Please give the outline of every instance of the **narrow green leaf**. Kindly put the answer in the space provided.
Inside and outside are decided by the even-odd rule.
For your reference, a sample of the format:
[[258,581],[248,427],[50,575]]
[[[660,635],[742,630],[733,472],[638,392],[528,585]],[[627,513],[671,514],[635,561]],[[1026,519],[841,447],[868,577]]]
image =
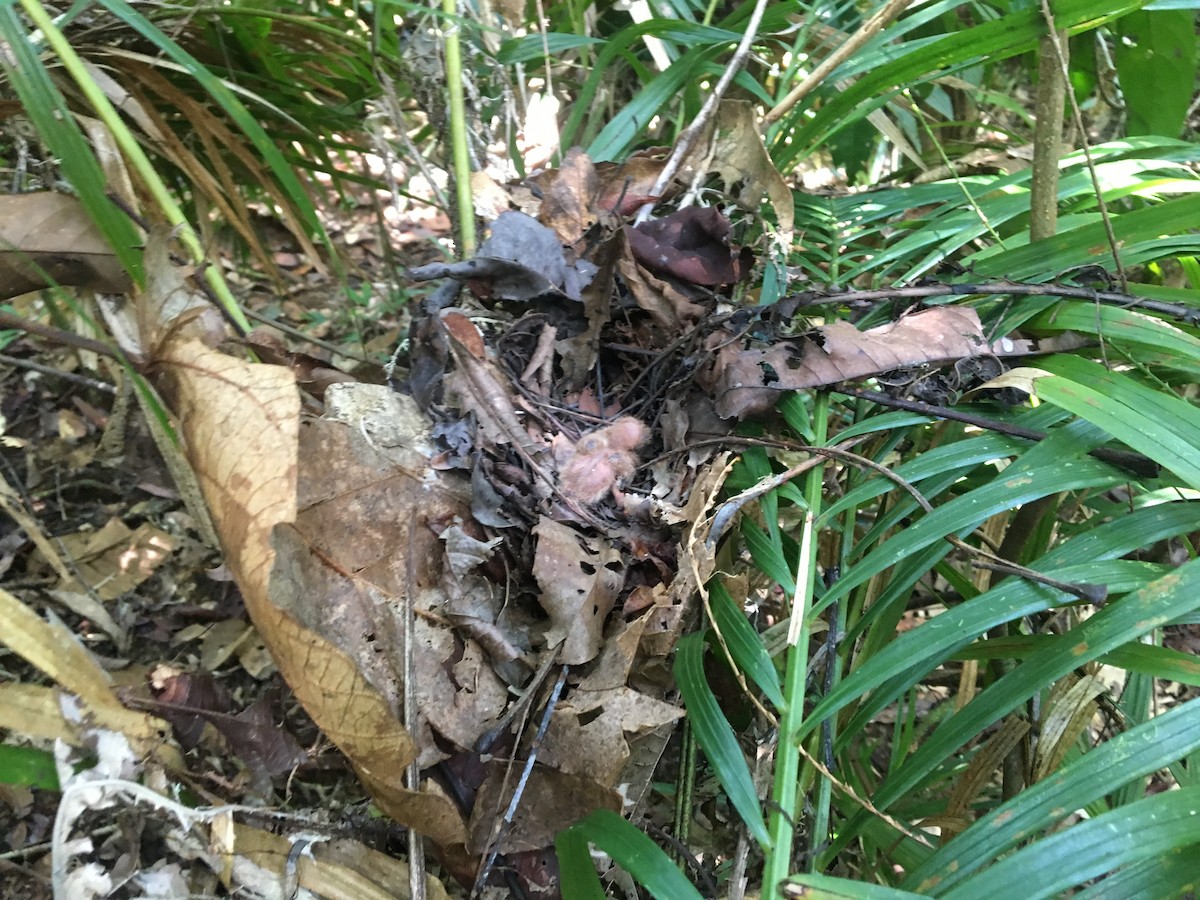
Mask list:
[[787,880],[789,884],[803,886],[804,890],[802,894],[796,895],[813,900],[911,900],[924,896],[880,885],[819,874],[806,874],[793,876]]
[[[1101,663],[1129,672],[1162,680],[1200,686],[1200,658],[1194,655],[1155,645],[1132,643],[1118,648],[1100,658]],[[1063,643],[1071,639],[1070,635],[1048,635],[1026,635],[994,638],[972,644],[954,653],[954,659],[1025,659],[1037,654],[1050,645]]]
[[[1088,224],[1062,230],[1053,237],[1010,249],[993,248],[967,257],[964,261],[980,276],[993,276],[1024,280],[1049,279],[1084,260],[1110,268],[1114,266],[1104,223],[1097,217]],[[1189,231],[1200,216],[1200,194],[1193,193],[1111,217],[1123,264],[1128,266],[1169,257],[1194,246],[1198,241]]]
[[1165,321],[1130,309],[1074,301],[1060,303],[1027,321],[1028,327],[1044,332],[1055,333],[1070,331],[1097,335],[1119,347],[1129,347],[1152,351],[1161,355],[1162,364],[1191,373],[1200,369],[1200,339]]
[[734,733],[710,688],[704,673],[704,655],[706,647],[703,633],[695,633],[679,641],[674,668],[674,675],[683,698],[695,738],[715,771],[731,803],[738,812],[753,837],[765,846],[770,839],[750,772]]
[[1154,460],[1177,475],[1190,487],[1200,488],[1200,409],[1165,392],[1144,386],[1128,376],[1107,370],[1098,364],[1075,357],[1057,356],[1043,361],[1041,365],[1057,377],[1036,379],[1035,386],[1039,398],[1052,403],[1102,428],[1117,439]]
[[103,234],[127,272],[138,282],[142,277],[140,239],[128,216],[109,199],[105,177],[92,149],[83,136],[63,96],[54,83],[34,48],[34,43],[11,3],[0,4],[0,32],[9,50],[0,57],[9,80],[38,133],[58,159],[64,174],[92,220]]
[[[907,87],[959,71],[984,60],[995,61],[1033,49],[1046,28],[1040,9],[1031,5],[1020,10],[934,40],[916,39],[890,48],[892,59],[870,71],[844,90],[839,90],[797,132],[792,143],[802,149],[820,147],[831,135],[861,119]],[[1144,0],[1062,0],[1053,7],[1057,25],[1073,33],[1097,27],[1140,6]],[[834,70],[831,83],[841,77],[841,72]],[[781,151],[783,156],[794,157],[796,151]],[[785,164],[787,159],[776,159],[777,164]]]
[[735,663],[777,708],[781,710],[785,703],[778,673],[768,653],[762,637],[753,628],[737,603],[720,581],[713,579],[708,586],[711,607],[716,626],[720,629]]
[[[1124,866],[1154,858],[1163,853],[1200,843],[1200,786],[1158,794],[1085,821],[1019,850],[950,891],[939,895],[946,900],[974,900],[985,895],[991,900],[1020,900],[1059,896],[1061,892]],[[1174,896],[1177,885],[1161,884],[1157,896]]]
[[560,873],[560,889],[564,897],[572,897],[581,900],[604,900],[605,893],[591,856],[586,829],[580,827],[581,822],[558,833],[555,843]]
[[1127,866],[1097,882],[1072,894],[1072,900],[1139,900],[1160,895],[1164,885],[1178,886],[1178,897],[1184,897],[1194,894],[1200,885],[1200,854],[1195,853],[1195,847],[1182,847]]
[[877,790],[873,798],[877,806],[885,808],[922,781],[954,751],[1025,701],[1037,691],[1083,665],[1125,644],[1132,642],[1176,617],[1193,611],[1200,606],[1200,559],[1196,559],[1117,602],[1111,603],[1070,632],[1074,640],[1054,650],[1026,660],[975,697],[969,704],[943,723]]
[[323,231],[309,192],[300,183],[293,168],[260,124],[249,112],[229,87],[177,43],[166,35],[125,0],[101,0],[102,6],[153,44],[165,55],[183,67],[230,117],[251,142],[268,166],[310,234],[322,235]]
[[[563,871],[562,896],[587,900],[605,896],[587,849],[588,842],[593,844],[608,855],[654,897],[660,900],[701,900],[701,896],[666,853],[638,829],[616,813],[603,809],[595,811],[574,825],[560,833],[556,840],[556,846]],[[586,876],[590,870],[590,881]]]
[[1116,471],[1105,464],[1089,458],[1067,459],[1029,471],[1021,472],[1011,467],[998,475],[992,482],[942,504],[904,531],[887,541],[865,557],[826,592],[822,600],[824,606],[921,549],[949,535],[973,529],[993,515],[1056,492],[1111,484],[1123,479]]
[[920,867],[909,874],[901,885],[923,894],[951,889],[992,863],[1017,844],[1059,823],[1065,810],[1075,810],[1100,798],[1123,784],[1161,769],[1200,747],[1200,702],[1190,701],[1109,740],[991,812],[937,851]]

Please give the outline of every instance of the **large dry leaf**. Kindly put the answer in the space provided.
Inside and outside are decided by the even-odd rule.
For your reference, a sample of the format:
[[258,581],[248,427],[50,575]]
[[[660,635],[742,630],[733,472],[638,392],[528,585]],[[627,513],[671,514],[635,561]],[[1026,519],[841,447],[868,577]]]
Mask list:
[[[739,349],[731,344],[718,351],[713,392],[718,413],[725,418],[759,415],[773,408],[781,392],[836,384],[910,366],[940,364],[970,357],[1026,354],[1032,351],[1032,342],[1006,339],[990,344],[975,310],[961,306],[941,306],[906,315],[897,321],[863,332],[847,322],[837,321],[797,339],[780,341],[764,349]],[[717,344],[728,344],[728,336],[718,332],[711,339]]]
[[39,289],[56,285],[86,287],[100,292],[121,293],[129,290],[133,284],[119,261],[77,199],[54,191],[0,196],[0,299],[5,299]]
[[[394,709],[360,672],[354,660],[271,601],[270,578],[276,555],[270,540],[275,529],[295,521],[300,402],[292,373],[279,367],[251,364],[216,352],[195,341],[169,341],[160,354],[160,367],[172,395],[187,449],[218,528],[227,562],[243,593],[248,610],[286,680],[313,719],[354,764],[366,787],[389,813],[407,821],[414,805],[402,783],[404,768],[416,755],[416,745],[397,720]],[[443,835],[465,839],[465,829],[461,822]],[[322,458],[308,457],[310,465],[323,466]]]

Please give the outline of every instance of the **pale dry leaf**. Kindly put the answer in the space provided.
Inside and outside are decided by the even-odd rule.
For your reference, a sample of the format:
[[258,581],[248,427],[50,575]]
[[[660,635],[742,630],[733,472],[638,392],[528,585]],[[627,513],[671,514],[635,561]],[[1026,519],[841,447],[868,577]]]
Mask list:
[[[272,603],[270,578],[276,555],[270,539],[275,528],[295,521],[300,401],[292,373],[279,367],[253,364],[217,353],[196,340],[168,341],[161,354],[161,369],[174,397],[182,435],[218,529],[229,567],[241,588],[249,613],[289,685],[316,723],[343,750],[373,793],[402,792],[403,769],[415,755],[414,742],[396,719],[394,708],[370,685],[349,656]],[[316,465],[326,465],[323,458],[308,457]]]
[[546,640],[552,646],[562,643],[557,660],[563,664],[578,665],[595,658],[601,646],[604,623],[624,582],[625,567],[619,551],[596,537],[586,536],[561,523],[542,517],[534,529],[537,545],[533,574],[540,588],[539,602],[552,621]]
[[1032,350],[1032,342],[1004,338],[991,344],[984,333],[976,310],[960,306],[940,306],[911,314],[868,331],[858,331],[850,322],[838,321],[814,330],[811,335],[776,343],[764,349],[741,349],[729,344],[724,334],[714,334],[713,341],[728,344],[716,354],[714,395],[718,413],[723,417],[742,418],[771,410],[782,392],[836,384],[914,365],[936,365],[976,356],[1009,355]]
[[51,286],[87,287],[100,292],[122,293],[131,289],[132,283],[120,262],[78,200],[70,195],[54,192],[33,192],[0,196],[0,285],[0,300]]

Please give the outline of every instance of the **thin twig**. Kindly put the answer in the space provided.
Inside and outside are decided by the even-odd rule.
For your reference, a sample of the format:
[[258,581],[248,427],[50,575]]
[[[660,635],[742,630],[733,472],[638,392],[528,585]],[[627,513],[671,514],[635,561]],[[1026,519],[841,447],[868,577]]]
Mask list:
[[814,70],[765,116],[764,125],[769,125],[779,120],[801,100],[824,82],[829,74],[863,45],[906,10],[913,0],[891,0],[864,24]]
[[0,354],[0,364],[26,369],[74,383],[82,386],[110,394],[116,394],[118,389],[112,384],[85,376],[63,371],[59,369],[41,364],[34,361],[11,356],[4,354]]
[[122,354],[117,350],[99,341],[26,319],[15,314],[0,310],[0,328],[11,328],[31,334],[59,345],[92,352],[115,359],[123,359]]
[[[732,80],[743,68],[757,34],[768,0],[757,0],[739,44],[727,67],[696,117],[689,126],[682,131],[676,141],[674,149],[658,177],[650,193],[654,196],[660,196],[672,180],[697,137],[701,134],[715,114],[718,105]],[[652,201],[640,207],[636,220],[639,224],[647,220],[654,206]]]
[[[415,561],[412,536],[410,532],[408,542],[405,575],[407,586],[405,601],[403,605],[403,713],[404,727],[409,736],[419,735],[419,717],[417,703],[415,652],[415,624],[416,582],[413,576]],[[409,893],[412,900],[426,900],[426,872],[423,836],[414,828],[410,827],[408,834]],[[416,752],[405,771],[406,787],[416,795],[420,790],[420,767]]]
[[538,730],[530,747],[521,776],[503,818],[500,831],[477,877],[471,893],[472,897],[478,896],[487,878],[490,874],[505,838],[512,825],[516,811],[522,798],[536,760],[537,755],[566,682],[569,666],[563,665],[546,705]]

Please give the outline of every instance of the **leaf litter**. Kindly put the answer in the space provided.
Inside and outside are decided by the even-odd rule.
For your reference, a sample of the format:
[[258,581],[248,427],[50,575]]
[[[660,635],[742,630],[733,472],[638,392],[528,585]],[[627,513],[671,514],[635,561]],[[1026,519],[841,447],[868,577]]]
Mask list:
[[[720,177],[731,205],[757,213],[764,201],[773,205],[781,234],[791,229],[790,191],[769,164],[749,111],[728,103],[663,197],[652,196],[662,154],[596,166],[578,149],[531,181],[541,205],[500,212],[475,259],[410,269],[412,280],[441,280],[414,323],[407,376],[396,388],[364,383],[265,337],[248,341],[264,362],[249,362],[227,344],[182,270],[170,263],[163,233],[150,236],[148,293],[132,304],[106,307],[114,334],[164,397],[255,631],[306,712],[346,759],[380,811],[431,839],[445,872],[465,886],[483,876],[504,885],[501,868],[485,869],[483,860],[501,853],[504,872],[543,894],[557,891],[551,846],[556,831],[601,807],[637,816],[680,710],[665,662],[696,616],[693,597],[714,570],[704,535],[727,468],[721,446],[741,418],[764,414],[785,391],[829,386],[898,369],[1029,351],[989,341],[969,308],[935,306],[865,333],[845,323],[805,328],[788,309],[730,305],[760,263],[753,248],[734,246],[732,221],[714,207],[686,206],[656,221],[632,225],[624,218],[648,200],[673,200],[710,171]],[[264,702],[241,710],[206,674],[163,671],[151,705],[188,745],[210,723],[261,781],[307,758],[291,734],[270,727],[280,714]],[[96,724],[152,743],[156,719],[116,715],[111,694],[45,663],[49,676],[90,703]],[[231,844],[206,859],[232,885],[231,860],[252,851]],[[564,689],[534,733],[557,667]],[[159,752],[166,771],[183,772],[179,758]]]

